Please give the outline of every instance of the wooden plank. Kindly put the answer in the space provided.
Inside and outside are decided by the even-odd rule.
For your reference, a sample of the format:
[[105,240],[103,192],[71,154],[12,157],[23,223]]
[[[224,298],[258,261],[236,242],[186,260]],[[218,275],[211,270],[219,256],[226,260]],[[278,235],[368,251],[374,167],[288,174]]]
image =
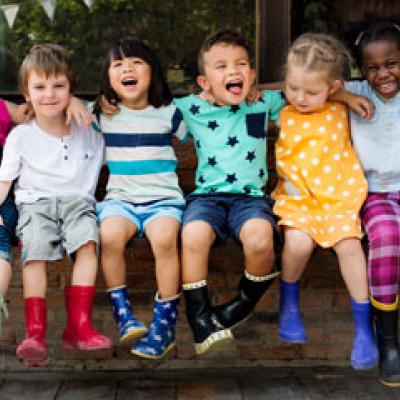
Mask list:
[[10,381],[4,380],[0,388],[0,400],[33,400],[48,400],[55,399],[56,394],[60,385],[60,383],[56,381],[40,382],[40,383],[33,381]]
[[[115,400],[117,389],[117,385],[116,381],[83,380],[81,381],[69,381],[63,382],[58,394],[55,400],[86,400],[90,399],[103,400]],[[37,400],[36,398],[33,400]]]
[[205,399],[210,400],[241,400],[242,398],[241,390],[236,379],[218,379],[216,380],[206,380],[202,381],[198,380],[194,381],[178,381],[178,400],[201,400]]
[[122,381],[119,386],[116,398],[118,400],[125,400],[129,399],[142,400],[176,400],[176,387],[174,381],[150,380],[137,380],[135,381]]

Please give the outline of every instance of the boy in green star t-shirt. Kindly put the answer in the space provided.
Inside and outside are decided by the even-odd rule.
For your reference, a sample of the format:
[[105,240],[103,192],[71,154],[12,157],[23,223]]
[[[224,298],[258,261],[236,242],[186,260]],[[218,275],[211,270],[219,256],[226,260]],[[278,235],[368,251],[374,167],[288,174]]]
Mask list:
[[[272,200],[264,195],[268,178],[267,161],[267,136],[268,120],[277,120],[279,111],[285,103],[279,91],[265,91],[257,102],[247,105],[245,100],[255,79],[255,70],[250,66],[248,45],[242,35],[234,30],[222,30],[207,38],[200,49],[198,60],[199,72],[198,83],[204,92],[208,92],[216,103],[212,104],[194,95],[174,100],[193,138],[198,159],[196,175],[196,188],[187,199],[188,205],[183,218],[182,245],[182,267],[183,287],[186,303],[186,315],[194,336],[196,353],[201,354],[223,342],[232,338],[231,328],[244,320],[251,312],[262,295],[271,284],[276,274],[271,273],[275,260],[275,252],[282,246],[276,218],[272,211]],[[216,241],[224,241],[229,235],[243,245],[244,261],[244,273],[239,283],[238,294],[232,301],[212,308],[207,290],[208,257],[211,246]]]

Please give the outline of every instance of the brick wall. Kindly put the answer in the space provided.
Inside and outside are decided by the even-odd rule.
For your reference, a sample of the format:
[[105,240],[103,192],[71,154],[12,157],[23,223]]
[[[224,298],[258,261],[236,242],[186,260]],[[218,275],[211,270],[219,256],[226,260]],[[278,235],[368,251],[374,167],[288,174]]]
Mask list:
[[[178,349],[162,361],[145,361],[131,356],[128,348],[116,344],[112,350],[91,352],[69,351],[63,349],[61,338],[66,319],[63,297],[63,289],[70,280],[71,268],[67,260],[51,264],[48,269],[48,325],[49,363],[44,369],[53,371],[158,369],[163,370],[211,367],[215,368],[236,367],[316,365],[320,364],[347,365],[351,346],[352,328],[348,296],[339,273],[335,255],[329,251],[318,250],[314,255],[302,280],[301,303],[309,340],[305,345],[291,345],[282,343],[278,338],[277,331],[279,288],[276,282],[259,303],[256,311],[249,320],[234,330],[235,342],[218,352],[200,357],[194,355],[191,333],[184,316],[184,302],[182,301],[177,329]],[[128,285],[134,309],[138,316],[146,322],[150,322],[155,288],[153,259],[149,245],[144,239],[136,240],[126,250],[128,261]],[[19,251],[15,248],[14,274],[7,298],[10,314],[9,320],[5,321],[0,346],[0,371],[19,371],[27,368],[15,357],[15,346],[24,338],[24,319],[21,280],[19,266]],[[226,245],[213,248],[210,260],[209,284],[214,302],[222,302],[233,296],[242,271],[242,254],[238,245],[230,240]],[[108,300],[104,292],[104,284],[100,273],[94,313],[95,326],[108,335],[117,343],[116,330]],[[187,191],[192,188],[194,171],[196,163],[191,144],[176,146],[180,164],[179,173],[182,187]]]

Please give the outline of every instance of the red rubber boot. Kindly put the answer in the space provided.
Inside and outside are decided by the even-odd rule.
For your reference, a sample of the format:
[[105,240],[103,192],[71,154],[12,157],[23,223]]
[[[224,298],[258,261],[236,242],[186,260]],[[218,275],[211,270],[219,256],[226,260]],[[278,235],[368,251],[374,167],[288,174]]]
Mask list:
[[28,367],[38,367],[43,366],[46,364],[48,352],[45,339],[47,318],[47,310],[45,298],[35,297],[30,297],[25,299],[25,313],[26,333],[26,337],[18,347],[16,353],[17,357],[23,359],[25,363]]
[[70,286],[65,288],[64,292],[67,314],[67,326],[63,334],[63,340],[65,348],[70,349],[76,348],[82,350],[94,350],[111,348],[112,344],[111,340],[94,329],[91,320],[94,298],[96,290],[95,286]]

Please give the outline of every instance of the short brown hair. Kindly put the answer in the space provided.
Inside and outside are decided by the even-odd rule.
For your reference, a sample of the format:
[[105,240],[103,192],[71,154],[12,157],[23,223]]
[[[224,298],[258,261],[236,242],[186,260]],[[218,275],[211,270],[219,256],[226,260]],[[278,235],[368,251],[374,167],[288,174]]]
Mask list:
[[210,50],[214,45],[223,43],[224,44],[232,45],[237,46],[244,48],[248,55],[250,54],[249,46],[246,39],[243,35],[239,30],[231,29],[221,29],[210,35],[203,42],[199,51],[198,58],[198,70],[199,74],[204,74],[204,54]]
[[331,35],[319,33],[305,33],[295,40],[288,51],[287,62],[285,67],[286,71],[293,65],[303,67],[311,71],[317,71],[326,72],[329,81],[348,79],[350,74],[351,60],[351,55],[344,45],[337,39]]
[[30,72],[35,71],[42,73],[47,77],[51,75],[66,75],[72,89],[72,73],[68,56],[64,47],[56,44],[47,43],[47,44],[34,45],[30,50],[28,54],[23,61],[19,73],[19,83],[20,89],[23,94],[27,93],[28,81]]

